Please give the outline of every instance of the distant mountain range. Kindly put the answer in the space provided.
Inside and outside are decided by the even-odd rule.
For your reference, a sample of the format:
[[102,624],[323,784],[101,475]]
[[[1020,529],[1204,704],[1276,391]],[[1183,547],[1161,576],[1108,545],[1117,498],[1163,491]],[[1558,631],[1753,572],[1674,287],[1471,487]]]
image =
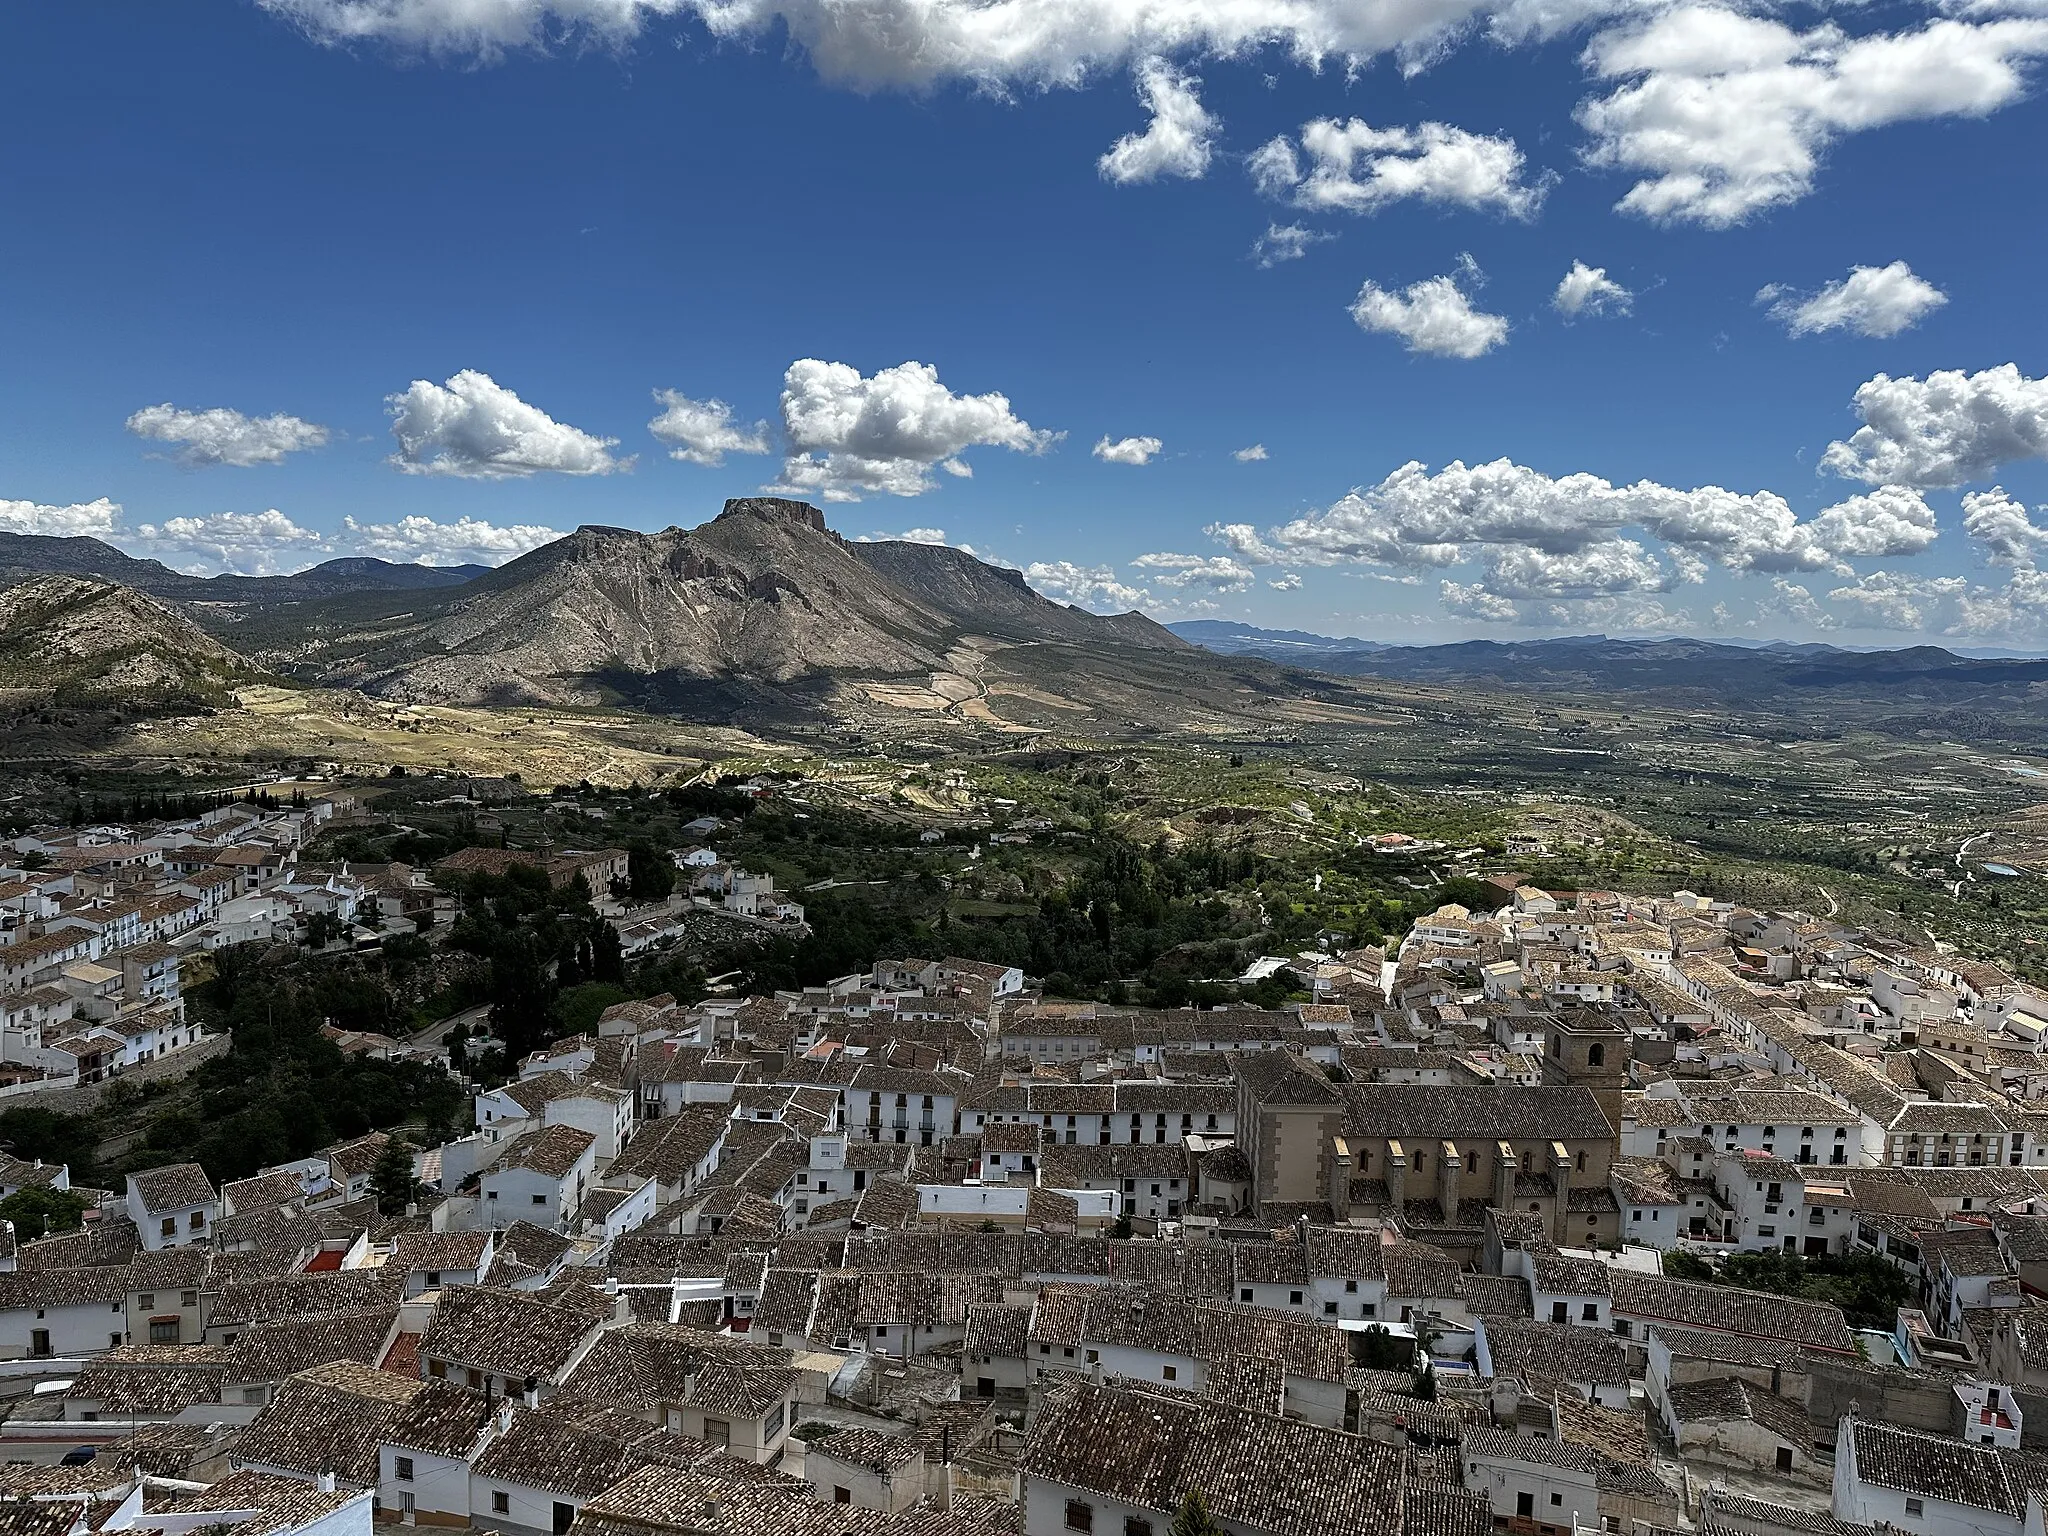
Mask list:
[[1800,717],[1811,723],[1855,721],[1899,734],[1937,734],[1960,740],[2015,741],[2048,727],[2048,659],[2022,656],[1965,656],[1931,644],[1890,650],[1856,650],[1815,643],[1740,644],[1687,638],[1617,638],[1597,635],[1503,641],[1479,640],[1424,646],[1399,646],[1207,621],[1171,625],[1176,634],[1223,654],[1281,657],[1292,667],[1357,679],[1377,678],[1443,686],[1465,685],[1567,697],[1601,696],[1716,708],[1740,715]]
[[197,577],[177,572],[155,560],[134,558],[96,538],[0,533],[0,589],[49,573],[98,577],[155,597],[187,602],[295,602],[352,592],[417,590],[459,585],[487,572],[489,567],[472,564],[446,567],[394,563],[367,557],[338,558],[290,575]]

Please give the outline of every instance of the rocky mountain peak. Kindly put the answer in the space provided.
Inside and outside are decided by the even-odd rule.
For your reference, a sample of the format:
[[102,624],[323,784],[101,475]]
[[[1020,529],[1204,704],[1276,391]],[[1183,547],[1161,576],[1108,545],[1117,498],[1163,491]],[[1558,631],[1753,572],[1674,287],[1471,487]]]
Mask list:
[[790,522],[829,534],[823,512],[809,503],[789,498],[770,497],[727,498],[716,521],[738,518],[760,518]]

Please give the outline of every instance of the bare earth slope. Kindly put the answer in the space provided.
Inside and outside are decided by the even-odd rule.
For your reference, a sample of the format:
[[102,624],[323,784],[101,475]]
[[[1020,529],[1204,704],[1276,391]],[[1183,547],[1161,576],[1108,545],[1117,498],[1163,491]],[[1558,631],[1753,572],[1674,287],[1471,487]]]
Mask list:
[[699,528],[651,533],[588,526],[450,594],[435,614],[418,625],[331,650],[322,662],[331,678],[391,696],[438,702],[592,701],[602,679],[659,678],[779,687],[833,675],[901,677],[947,670],[954,646],[971,634],[1013,642],[1102,645],[1194,654],[1186,643],[1139,615],[1105,618],[1050,602],[1017,577],[956,550],[900,543],[852,544],[828,530],[819,511],[801,502],[754,497],[728,502],[721,515]]

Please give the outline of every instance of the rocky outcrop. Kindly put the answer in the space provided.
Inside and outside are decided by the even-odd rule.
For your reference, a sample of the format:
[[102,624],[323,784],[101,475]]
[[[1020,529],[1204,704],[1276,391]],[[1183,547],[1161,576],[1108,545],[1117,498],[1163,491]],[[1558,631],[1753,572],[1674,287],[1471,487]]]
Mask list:
[[728,501],[720,516],[697,528],[648,533],[588,526],[474,581],[397,651],[369,657],[353,680],[380,692],[461,702],[591,698],[598,678],[623,675],[785,684],[829,674],[903,676],[943,668],[948,651],[964,637],[1187,650],[1186,643],[1140,615],[1106,618],[1051,602],[1028,587],[1017,572],[992,567],[957,549],[905,543],[850,543],[826,528],[822,513],[805,503],[771,497]]

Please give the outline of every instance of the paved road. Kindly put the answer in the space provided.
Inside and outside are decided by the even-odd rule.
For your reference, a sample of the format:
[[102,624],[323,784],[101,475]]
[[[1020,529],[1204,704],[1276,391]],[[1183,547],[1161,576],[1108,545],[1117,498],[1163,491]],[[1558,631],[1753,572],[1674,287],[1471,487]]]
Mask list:
[[490,1009],[487,1003],[447,1016],[432,1023],[413,1037],[413,1043],[422,1045],[437,1046],[443,1043],[450,1032],[457,1026],[469,1027],[487,1021]]

